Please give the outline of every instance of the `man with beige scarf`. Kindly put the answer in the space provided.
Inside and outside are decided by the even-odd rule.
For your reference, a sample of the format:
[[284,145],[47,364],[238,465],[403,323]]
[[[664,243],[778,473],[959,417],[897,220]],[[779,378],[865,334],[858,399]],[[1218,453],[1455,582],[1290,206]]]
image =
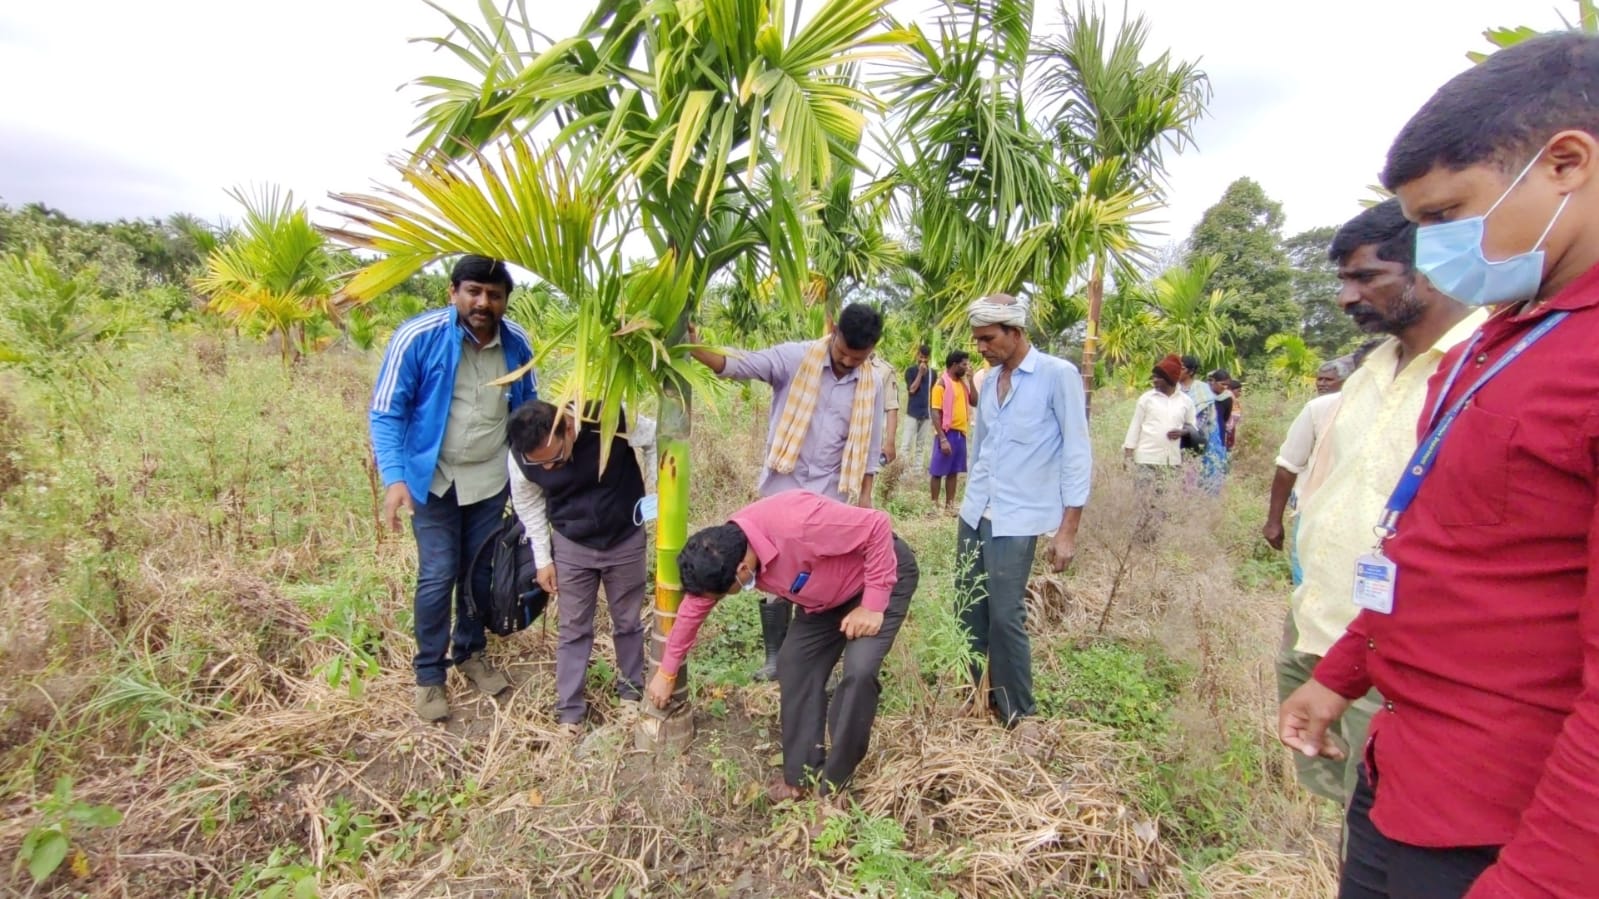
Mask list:
[[[702,347],[691,350],[693,357],[723,378],[764,381],[773,387],[766,457],[757,489],[762,497],[798,488],[844,502],[869,507],[882,444],[881,423],[884,417],[884,389],[892,390],[868,362],[882,334],[883,320],[874,308],[858,303],[846,306],[828,335],[817,340],[790,342],[754,352],[720,351]],[[755,676],[757,680],[775,680],[778,655],[787,633],[791,612],[790,603],[773,597],[761,605],[765,663]],[[690,331],[689,341],[698,343],[697,332]]]

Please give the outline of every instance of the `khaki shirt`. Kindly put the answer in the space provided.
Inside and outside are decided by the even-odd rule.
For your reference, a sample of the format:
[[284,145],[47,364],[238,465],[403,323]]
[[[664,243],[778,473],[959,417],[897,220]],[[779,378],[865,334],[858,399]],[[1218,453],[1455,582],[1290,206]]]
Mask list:
[[489,384],[508,373],[504,350],[498,335],[480,349],[470,335],[464,339],[443,440],[430,489],[432,496],[443,496],[454,483],[458,505],[468,505],[490,499],[504,489],[507,483],[506,459],[508,406],[507,387]]
[[1296,540],[1304,576],[1290,603],[1298,635],[1297,651],[1323,657],[1360,610],[1352,602],[1355,560],[1375,546],[1374,530],[1392,491],[1416,447],[1418,421],[1423,414],[1428,382],[1447,351],[1466,341],[1487,316],[1480,310],[1465,318],[1395,376],[1399,343],[1392,339],[1375,349],[1343,386],[1336,415],[1326,435],[1331,463],[1319,488],[1302,503]]
[[872,361],[878,376],[879,391],[882,395],[884,412],[899,411],[901,407],[898,388],[899,373],[881,357],[874,355]]

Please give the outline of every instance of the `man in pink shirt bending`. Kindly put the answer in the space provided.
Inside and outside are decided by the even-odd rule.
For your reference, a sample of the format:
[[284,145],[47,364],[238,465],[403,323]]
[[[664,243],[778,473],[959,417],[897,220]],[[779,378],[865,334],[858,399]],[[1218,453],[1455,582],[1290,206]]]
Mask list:
[[[880,696],[879,670],[904,619],[919,580],[918,564],[910,547],[892,532],[890,520],[884,511],[852,506],[809,492],[791,490],[757,501],[732,516],[728,523],[704,529],[690,537],[677,558],[685,596],[672,627],[662,661],[645,694],[658,709],[666,706],[679,670],[710,610],[725,596],[756,590],[792,601],[798,611],[780,650],[778,669],[781,702],[782,780],[768,791],[773,801],[801,798],[813,779],[823,795],[842,789],[866,754]],[[830,703],[825,684],[842,655],[843,674]],[[831,752],[824,740],[831,733]]]

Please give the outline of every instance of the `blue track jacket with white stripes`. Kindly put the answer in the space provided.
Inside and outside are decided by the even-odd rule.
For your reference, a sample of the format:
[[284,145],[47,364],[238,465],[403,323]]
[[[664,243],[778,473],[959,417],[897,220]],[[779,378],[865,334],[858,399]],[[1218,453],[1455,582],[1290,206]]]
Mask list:
[[[405,481],[415,504],[426,504],[444,435],[465,334],[458,325],[457,311],[453,305],[419,314],[398,326],[390,340],[377,379],[369,412],[370,436],[384,488]],[[508,372],[527,364],[533,357],[531,342],[524,329],[508,319],[501,319],[501,336]],[[531,370],[507,387],[506,397],[510,411],[537,397],[536,375]]]

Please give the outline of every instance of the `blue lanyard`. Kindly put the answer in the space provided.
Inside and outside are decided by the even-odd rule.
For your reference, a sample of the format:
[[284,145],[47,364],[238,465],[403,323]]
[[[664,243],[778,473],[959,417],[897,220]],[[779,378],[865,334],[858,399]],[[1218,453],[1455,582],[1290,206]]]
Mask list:
[[1423,481],[1433,468],[1444,439],[1471,399],[1491,380],[1535,343],[1545,336],[1570,314],[1565,310],[1548,315],[1536,328],[1526,334],[1473,384],[1461,396],[1440,418],[1439,413],[1460,375],[1466,362],[1472,355],[1482,336],[1479,330],[1457,360],[1442,387],[1429,417],[1430,431],[1417,448],[1389,499],[1377,530],[1380,541],[1393,536],[1399,519],[1414,500]]

